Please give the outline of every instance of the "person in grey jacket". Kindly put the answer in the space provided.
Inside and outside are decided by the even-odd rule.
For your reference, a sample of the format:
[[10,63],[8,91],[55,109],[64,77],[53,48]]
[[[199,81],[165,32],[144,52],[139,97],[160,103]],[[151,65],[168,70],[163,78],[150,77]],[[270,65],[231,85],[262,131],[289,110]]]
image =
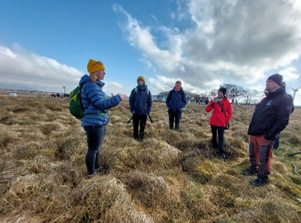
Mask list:
[[86,154],[85,161],[87,169],[88,174],[88,178],[94,177],[102,168],[99,163],[99,151],[104,139],[106,130],[106,126],[109,121],[108,109],[112,107],[116,106],[122,101],[128,100],[127,99],[126,95],[119,94],[109,99],[106,99],[106,95],[102,90],[104,83],[100,81],[103,80],[105,75],[105,68],[102,62],[90,59],[87,66],[89,75],[85,75],[80,79],[79,85],[82,86],[81,91],[81,99],[84,110],[85,115],[82,119],[81,126],[84,127],[87,137],[88,150]]

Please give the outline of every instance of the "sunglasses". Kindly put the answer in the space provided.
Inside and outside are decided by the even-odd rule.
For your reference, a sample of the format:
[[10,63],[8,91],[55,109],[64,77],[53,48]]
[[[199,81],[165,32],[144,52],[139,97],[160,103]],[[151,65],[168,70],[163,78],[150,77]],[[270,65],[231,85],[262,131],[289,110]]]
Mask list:
[[92,67],[97,64],[100,63],[98,64],[102,65],[104,64],[100,61],[97,61],[96,63],[92,65]]

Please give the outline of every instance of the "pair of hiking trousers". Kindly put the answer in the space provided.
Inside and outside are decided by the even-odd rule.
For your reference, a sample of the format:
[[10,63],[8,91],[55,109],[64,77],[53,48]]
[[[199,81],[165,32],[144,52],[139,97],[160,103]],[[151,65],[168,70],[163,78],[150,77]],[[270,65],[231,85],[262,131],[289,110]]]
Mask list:
[[249,148],[248,148],[251,166],[249,168],[250,172],[251,171],[257,172],[257,176],[261,178],[265,178],[266,177],[270,174],[271,168],[272,153],[273,141],[265,139],[263,135],[261,136],[254,136],[250,136]]

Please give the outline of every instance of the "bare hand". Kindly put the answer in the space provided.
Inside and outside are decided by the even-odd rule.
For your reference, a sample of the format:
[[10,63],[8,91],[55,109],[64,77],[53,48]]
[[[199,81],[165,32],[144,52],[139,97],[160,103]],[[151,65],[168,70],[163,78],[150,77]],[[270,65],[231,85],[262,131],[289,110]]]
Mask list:
[[114,97],[114,95],[115,94],[111,93],[111,96]]
[[127,100],[127,96],[122,94],[118,94],[121,98],[122,101],[126,101]]
[[215,103],[216,103],[216,99],[215,97],[212,101]]

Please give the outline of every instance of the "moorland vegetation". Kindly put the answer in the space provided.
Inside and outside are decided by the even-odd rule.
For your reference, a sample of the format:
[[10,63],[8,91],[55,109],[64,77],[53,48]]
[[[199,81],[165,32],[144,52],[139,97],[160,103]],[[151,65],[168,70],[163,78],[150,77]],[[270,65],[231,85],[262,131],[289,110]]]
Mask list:
[[225,146],[228,162],[224,162],[210,145],[211,131],[208,123],[211,114],[205,112],[205,105],[190,104],[184,109],[181,122],[180,131],[169,130],[167,109],[164,103],[153,102],[151,115],[154,123],[147,122],[144,142],[138,142],[132,138],[132,124],[127,124],[130,114],[128,102],[123,102],[118,106],[110,109],[110,121],[107,127],[107,133],[100,154],[100,161],[106,170],[91,179],[87,179],[84,159],[87,149],[85,133],[78,120],[69,113],[68,99],[55,98],[21,97],[12,98],[1,96],[0,113],[0,222],[182,222],[213,222],[217,223],[238,222],[301,222],[301,204],[298,200],[301,196],[301,178],[293,172],[292,162],[301,174],[301,155],[287,156],[301,150],[301,109],[296,108],[287,127],[281,134],[279,150],[275,151],[272,163],[272,172],[267,185],[257,188],[250,184],[256,177],[244,177],[239,173],[249,166],[247,131],[255,106],[239,106],[234,112],[230,130],[225,132]]

